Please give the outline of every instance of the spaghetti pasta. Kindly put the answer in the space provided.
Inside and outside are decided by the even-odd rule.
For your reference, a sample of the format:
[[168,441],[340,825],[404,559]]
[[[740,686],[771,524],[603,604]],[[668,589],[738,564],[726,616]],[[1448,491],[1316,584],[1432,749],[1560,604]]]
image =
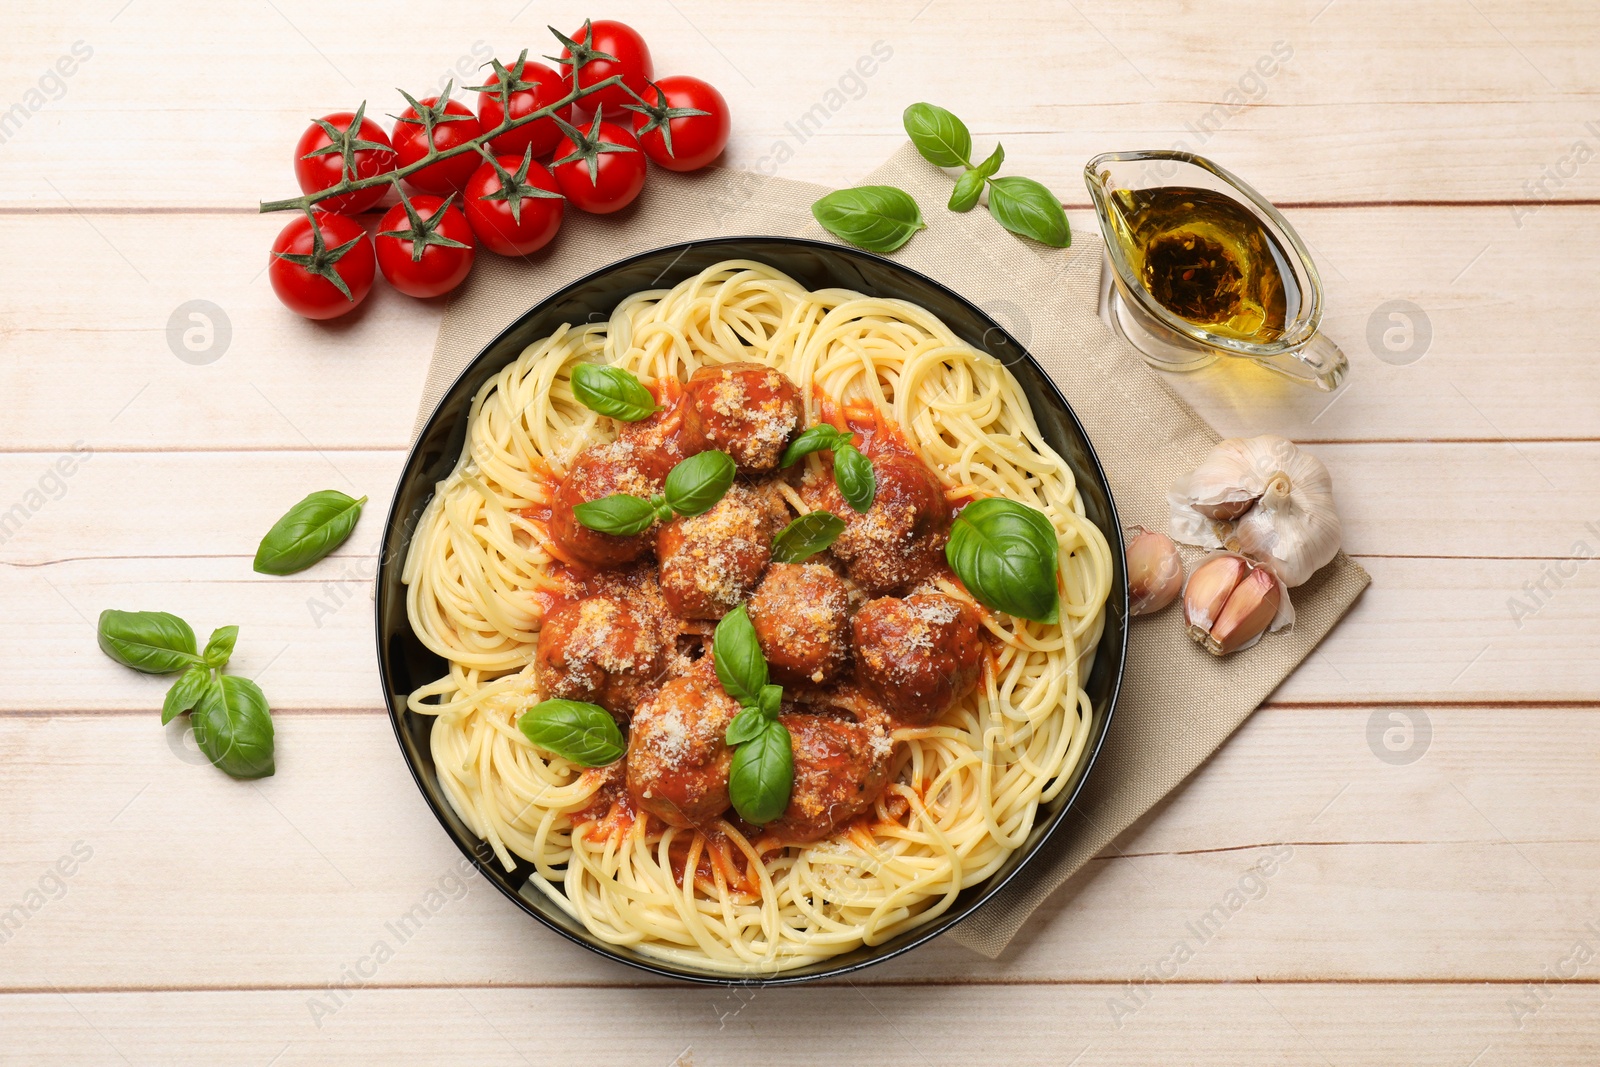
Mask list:
[[[1069,466],[1044,443],[1017,380],[999,362],[958,339],[936,316],[913,304],[839,289],[812,291],[760,262],[727,260],[668,289],[639,292],[621,301],[606,323],[558,329],[487,381],[472,403],[464,452],[420,516],[403,569],[410,623],[423,644],[448,662],[448,673],[409,695],[409,712],[433,717],[431,748],[441,787],[458,814],[510,870],[518,857],[532,865],[531,880],[601,940],[701,970],[741,975],[783,971],[884,940],[943,914],[963,889],[987,879],[1027,837],[1040,805],[1060,793],[1085,752],[1093,712],[1083,679],[1102,631],[1112,570],[1107,540],[1085,513]],[[533,655],[544,613],[564,589],[562,569],[542,513],[578,451],[615,435],[609,422],[575,400],[569,375],[581,360],[616,365],[661,390],[703,366],[741,361],[763,362],[803,385],[808,423],[827,410],[869,413],[896,426],[907,444],[937,474],[951,505],[995,494],[1041,509],[1059,535],[1060,623],[1043,625],[980,608],[988,647],[978,688],[932,724],[896,727],[889,782],[870,813],[817,842],[790,845],[722,818],[700,829],[680,829],[608,799],[606,770],[580,767],[535,748],[516,727],[519,713],[540,699]],[[970,595],[946,575],[938,590],[970,602]],[[794,514],[807,508],[792,490],[783,497]]]

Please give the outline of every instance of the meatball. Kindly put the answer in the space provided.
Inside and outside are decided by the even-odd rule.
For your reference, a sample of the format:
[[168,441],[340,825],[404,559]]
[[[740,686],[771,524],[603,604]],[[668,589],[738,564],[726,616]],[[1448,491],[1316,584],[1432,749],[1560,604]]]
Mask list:
[[653,452],[627,440],[619,440],[608,444],[592,446],[579,455],[556,491],[551,509],[550,532],[557,545],[575,561],[595,567],[613,567],[633,561],[647,552],[652,544],[648,532],[626,537],[591,530],[580,523],[572,510],[578,505],[618,493],[648,498],[661,490],[669,465]]
[[919,725],[935,721],[976,686],[983,652],[976,612],[964,602],[940,593],[924,593],[902,599],[887,597],[869,601],[854,618],[853,631],[858,680],[868,691],[882,700],[897,720]]
[[668,633],[664,617],[649,611],[645,600],[635,602],[610,596],[592,596],[565,606],[548,617],[540,628],[535,654],[535,679],[544,698],[563,698],[599,704],[626,723],[639,701],[665,672],[669,650]]
[[660,587],[670,609],[682,618],[718,620],[744,600],[760,578],[770,559],[772,541],[780,517],[772,501],[763,494],[737,484],[713,507],[701,515],[675,518],[661,527],[657,541],[657,554],[660,561]]
[[723,736],[740,707],[723,691],[710,671],[703,669],[671,681],[638,708],[630,725],[627,761],[627,787],[638,808],[653,813],[672,826],[687,827],[706,824],[726,810],[729,804],[728,782],[732,753]]
[[848,664],[850,649],[849,597],[843,580],[828,567],[818,563],[772,564],[748,604],[748,611],[773,681],[783,685],[821,685],[835,680]]
[[618,431],[618,439],[646,452],[665,470],[691,455],[705,450],[706,446],[697,431],[691,431],[686,422],[685,411],[688,405],[682,395],[676,401],[643,420],[621,424]]
[[792,740],[794,775],[789,804],[781,817],[765,829],[788,842],[816,841],[870,808],[886,785],[893,746],[887,723],[881,715],[858,721],[825,714],[781,714],[779,720],[788,730]]
[[924,577],[940,566],[949,528],[949,513],[941,485],[931,470],[916,457],[898,453],[886,453],[871,458],[877,486],[873,503],[865,515],[854,510],[844,499],[834,481],[831,466],[825,465],[822,472],[808,477],[802,485],[802,495],[812,507],[827,510],[846,521],[846,529],[831,546],[832,554],[843,563],[849,576],[871,594],[880,596]]
[[720,449],[730,454],[742,471],[754,473],[775,470],[789,440],[804,420],[800,394],[794,383],[777,370],[756,362],[738,362],[716,366],[705,366],[696,371],[685,385],[684,416],[686,439],[699,438],[706,448]]

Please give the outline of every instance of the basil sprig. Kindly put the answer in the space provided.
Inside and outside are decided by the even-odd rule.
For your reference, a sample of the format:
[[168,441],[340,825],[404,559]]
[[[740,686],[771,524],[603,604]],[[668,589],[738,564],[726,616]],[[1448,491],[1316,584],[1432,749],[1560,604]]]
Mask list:
[[835,483],[850,506],[859,513],[867,513],[875,497],[876,482],[870,461],[854,444],[853,434],[825,423],[819,423],[803,431],[787,447],[781,459],[781,466],[788,467],[802,458],[815,452],[829,450],[833,452]]
[[967,505],[953,521],[946,549],[947,562],[969,591],[984,605],[1023,618],[1051,624],[1059,622],[1059,596],[1057,586],[1059,547],[1057,534],[1049,519],[1039,510],[1005,498],[984,498]]
[[901,247],[919,230],[925,227],[920,208],[910,195],[895,187],[878,185],[838,190],[819,199],[812,206],[812,214],[827,231],[858,247],[877,252],[891,252]]
[[777,820],[788,806],[793,784],[793,756],[791,736],[778,718],[783,688],[768,682],[768,667],[760,649],[759,640],[743,604],[720,620],[713,635],[713,665],[726,693],[743,706],[725,732],[726,743],[735,747],[729,773],[729,797],[734,808],[745,821],[758,826]]
[[150,674],[179,674],[162,703],[162,725],[190,711],[196,742],[215,766],[234,777],[248,779],[274,774],[274,730],[266,697],[253,681],[221,673],[231,657],[238,635],[238,626],[223,626],[212,633],[202,653],[198,651],[195,635],[188,623],[171,613],[150,611],[132,612],[108,609],[101,613],[97,629],[98,644],[108,656],[128,667]]
[[348,538],[358,522],[366,497],[355,499],[337,490],[325,490],[312,493],[296,504],[275,523],[261,541],[253,563],[254,570],[260,573],[276,575],[292,574],[311,566],[332,552]]
[[[995,220],[1008,231],[1053,247],[1067,247],[1071,240],[1069,223],[1058,198],[1036,180],[1016,176],[996,177],[1006,155],[1000,145],[979,165],[971,162],[972,136],[963,121],[947,110],[921,101],[908,106],[903,115],[904,128],[917,150],[926,160],[942,168],[962,168],[947,205],[952,212],[967,212],[977,205],[986,186],[989,192],[988,209]],[[925,224],[915,200],[901,190],[888,186],[868,186],[831,193],[813,204],[813,214],[828,231],[857,246],[880,252],[895,251]]]
[[612,366],[586,363],[579,363],[571,371],[571,385],[575,396],[582,404],[598,413],[625,422],[641,421],[659,410],[654,397],[638,378],[624,369]]
[[843,520],[827,511],[814,511],[792,520],[774,539],[770,556],[774,563],[799,563],[830,547],[847,526]]
[[626,750],[626,743],[616,722],[606,710],[594,704],[564,699],[550,699],[535,705],[519,716],[518,727],[531,743],[571,762],[586,767],[605,766],[621,758]]
[[626,494],[611,494],[598,500],[575,505],[573,514],[583,526],[600,532],[620,536],[632,536],[645,532],[656,520],[667,521],[675,515],[692,516],[704,513],[721,500],[733,483],[737,468],[731,456],[724,451],[712,450],[694,455],[676,464],[665,479],[664,491],[647,499]]

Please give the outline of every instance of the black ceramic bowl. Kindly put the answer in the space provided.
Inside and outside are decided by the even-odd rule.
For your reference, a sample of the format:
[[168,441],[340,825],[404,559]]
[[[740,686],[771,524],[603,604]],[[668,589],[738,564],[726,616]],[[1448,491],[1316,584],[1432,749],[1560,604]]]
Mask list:
[[[785,984],[844,974],[907,951],[946,930],[976,910],[1021,871],[1052,834],[1065,832],[1063,818],[1089,773],[1108,727],[1120,683],[1126,648],[1127,600],[1120,527],[1109,488],[1096,454],[1064,397],[1031,356],[992,319],[959,295],[922,274],[872,254],[832,244],[794,238],[734,237],[670,246],[624,259],[578,280],[532,308],[485,347],[447,391],[406,461],[384,531],[376,593],[376,627],[381,678],[396,737],[421,791],[447,833],[489,881],[532,916],[569,939],[617,961],[658,975],[711,984]],[[766,262],[813,289],[837,287],[914,302],[939,316],[961,338],[1003,360],[1019,378],[1043,436],[1072,467],[1089,517],[1110,540],[1115,569],[1106,625],[1086,685],[1095,710],[1093,735],[1068,787],[1041,809],[1029,838],[989,880],[967,889],[941,917],[874,947],[866,947],[805,967],[755,979],[697,970],[601,942],[528,881],[531,864],[505,873],[484,843],[459,820],[440,789],[428,742],[432,719],[404,711],[407,693],[445,673],[445,663],[416,640],[408,623],[400,576],[411,533],[437,482],[451,470],[463,445],[470,402],[482,384],[532,344],[564,323],[593,321],[591,315],[607,316],[621,299],[640,290],[670,286],[727,258]]]

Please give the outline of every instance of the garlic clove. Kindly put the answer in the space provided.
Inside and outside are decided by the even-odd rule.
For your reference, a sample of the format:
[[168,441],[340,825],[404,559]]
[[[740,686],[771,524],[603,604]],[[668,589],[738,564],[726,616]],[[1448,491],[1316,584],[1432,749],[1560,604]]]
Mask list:
[[1220,522],[1230,522],[1237,519],[1256,505],[1260,497],[1255,495],[1241,495],[1234,499],[1227,499],[1216,502],[1195,501],[1191,505],[1195,511],[1206,518]]
[[1165,608],[1175,599],[1183,585],[1183,565],[1173,541],[1165,535],[1142,529],[1126,546],[1127,576],[1131,616],[1150,615]]
[[1232,593],[1244,578],[1248,568],[1247,562],[1237,555],[1219,555],[1206,560],[1192,572],[1184,590],[1184,618],[1192,638],[1204,642],[1219,618]]
[[1230,595],[1205,643],[1207,650],[1219,656],[1227,655],[1256,643],[1278,616],[1282,595],[1277,577],[1264,568],[1256,568],[1244,577]]

